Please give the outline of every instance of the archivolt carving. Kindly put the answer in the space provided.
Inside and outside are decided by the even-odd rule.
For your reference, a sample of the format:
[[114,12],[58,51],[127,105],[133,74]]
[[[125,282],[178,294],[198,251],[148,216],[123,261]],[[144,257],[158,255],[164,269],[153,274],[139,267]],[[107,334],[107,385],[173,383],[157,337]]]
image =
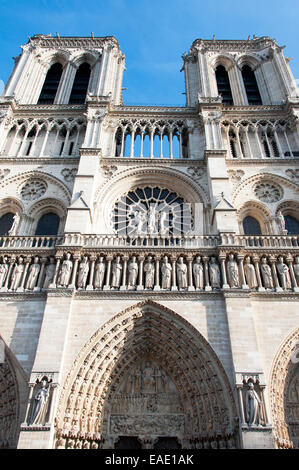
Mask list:
[[[180,416],[174,419],[176,432],[180,438],[198,439],[200,435],[210,438],[217,436],[232,436],[235,432],[235,421],[236,411],[234,399],[225,373],[221,364],[211,347],[196,329],[174,312],[151,301],[144,301],[115,316],[97,331],[79,353],[67,378],[59,402],[56,424],[58,440],[62,437],[85,439],[100,441],[109,438],[111,431],[108,425],[109,413],[122,385],[131,372],[143,360],[143,368],[150,363],[156,363],[156,369],[168,376],[173,389],[178,391],[182,408]],[[154,385],[148,381],[147,388]],[[174,432],[170,424],[169,433]],[[125,426],[122,420],[120,426]]]
[[[280,347],[274,361],[270,376],[270,402],[275,441],[278,448],[293,448],[296,444],[298,447],[298,442],[294,444],[292,433],[293,430],[289,419],[287,407],[289,399],[290,384],[294,378],[295,374],[298,374],[298,353],[296,358],[296,352],[299,352],[299,328],[296,328],[287,338]],[[295,428],[295,435],[299,442],[299,416],[297,420],[297,431]],[[292,420],[296,426],[296,421]]]

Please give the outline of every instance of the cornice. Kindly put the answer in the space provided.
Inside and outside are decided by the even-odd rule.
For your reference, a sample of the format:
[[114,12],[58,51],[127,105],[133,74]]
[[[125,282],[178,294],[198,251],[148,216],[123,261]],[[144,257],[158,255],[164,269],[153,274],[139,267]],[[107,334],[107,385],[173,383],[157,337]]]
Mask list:
[[32,164],[37,165],[35,164],[51,165],[55,164],[56,165],[78,165],[81,156],[75,157],[70,157],[66,156],[62,157],[38,157],[40,156],[33,157],[27,156],[29,157],[10,157],[0,156],[0,164],[2,163],[4,164],[11,163],[15,165],[17,164],[21,164],[27,165]]
[[217,40],[213,39],[201,39],[201,38],[194,40],[191,46],[190,51],[191,52],[204,50],[221,52],[226,51],[236,51],[240,52],[251,51],[260,51],[268,47],[277,47],[275,40],[270,38],[266,36],[251,39],[243,40],[229,40],[221,39]]
[[66,48],[103,48],[104,46],[108,46],[117,47],[118,50],[120,50],[119,44],[117,40],[114,36],[96,37],[64,37],[66,36],[58,37],[60,36],[53,37],[50,35],[44,35],[35,35],[29,38],[28,44],[29,43],[37,47],[46,48],[55,48],[55,49],[63,47]]
[[116,115],[121,116],[126,115],[130,115],[130,117],[136,116],[140,117],[140,115],[144,114],[156,116],[161,115],[165,116],[170,114],[172,116],[175,114],[185,116],[198,117],[197,111],[195,107],[179,107],[173,106],[175,107],[167,106],[122,106],[124,105],[114,106],[112,104],[110,114],[112,116]]
[[261,166],[264,171],[266,165],[267,166],[272,166],[283,165],[289,167],[291,166],[289,165],[298,165],[299,163],[299,159],[297,158],[262,158],[248,159],[250,158],[244,159],[235,159],[227,158],[226,161],[227,166],[233,167],[236,166],[248,166],[246,165]]
[[51,114],[50,115],[54,120],[57,114],[59,118],[63,115],[67,115],[68,118],[72,114],[76,115],[81,114],[83,119],[83,114],[86,110],[87,107],[86,104],[82,105],[52,104],[54,105],[47,104],[49,105],[27,104],[18,104],[13,108],[14,113],[14,117],[27,115],[31,116],[37,114],[41,117]]
[[204,159],[194,159],[172,158],[174,159],[166,158],[157,158],[159,157],[151,158],[145,158],[137,157],[139,158],[123,157],[100,157],[100,163],[105,165],[110,164],[118,164],[119,166],[126,165],[124,166],[137,165],[148,165],[156,167],[161,165],[169,167],[174,166],[188,166],[193,165],[200,166],[204,166]]

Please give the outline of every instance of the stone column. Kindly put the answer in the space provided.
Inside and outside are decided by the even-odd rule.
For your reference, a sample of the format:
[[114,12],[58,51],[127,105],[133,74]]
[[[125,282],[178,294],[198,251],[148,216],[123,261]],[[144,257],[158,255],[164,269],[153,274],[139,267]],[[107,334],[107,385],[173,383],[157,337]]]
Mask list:
[[209,257],[207,256],[202,257],[204,264],[204,277],[205,287],[205,291],[211,291],[212,289],[212,288],[209,281],[209,267],[208,263],[209,261]]
[[103,288],[103,290],[110,290],[110,285],[111,267],[111,263],[113,259],[113,256],[111,255],[107,255],[106,259],[107,263],[106,278],[106,283]]
[[195,289],[194,285],[193,284],[193,278],[192,265],[193,257],[190,255],[188,255],[186,259],[187,259],[188,267],[188,291],[194,291]]
[[258,285],[258,291],[265,291],[265,288],[263,287],[260,272],[259,263],[259,259],[257,256],[253,256],[253,258],[252,259],[255,267],[255,271]]
[[55,272],[52,283],[49,286],[49,288],[56,288],[57,280],[58,275],[61,262],[62,256],[62,254],[58,254],[60,255],[56,255],[56,265]]
[[289,253],[286,258],[287,264],[288,262],[290,276],[292,285],[294,292],[299,292],[299,288],[297,285],[297,283],[293,267],[293,259],[291,255]]
[[138,257],[139,265],[139,281],[137,286],[137,290],[142,290],[144,289],[143,282],[143,269],[144,257],[145,256],[141,255]]
[[221,254],[219,255],[219,259],[221,266],[221,272],[222,276],[223,284],[222,288],[225,289],[229,289],[230,287],[227,282],[226,269],[225,260],[226,262],[226,256],[225,254]]
[[90,268],[90,274],[89,283],[86,288],[86,290],[93,290],[94,274],[95,264],[97,257],[96,255],[91,255],[90,258],[90,263],[91,261]]
[[246,426],[247,422],[246,424],[244,410],[243,396],[242,392],[243,386],[237,385],[237,387],[239,398],[240,411],[241,417],[241,427]]
[[172,274],[172,280],[171,291],[175,291],[178,290],[176,283],[176,264],[177,256],[173,255],[171,257],[172,267],[172,271],[171,276]]
[[126,290],[127,288],[126,282],[127,272],[127,264],[129,257],[128,255],[124,255],[123,258],[123,264],[122,281],[122,285],[120,286],[120,290]]
[[74,261],[73,270],[71,278],[71,284],[67,287],[74,289],[76,288],[76,276],[77,272],[78,264],[80,257],[80,255],[78,254],[74,254],[73,257]]
[[276,258],[270,255],[269,260],[271,264],[272,275],[274,283],[275,290],[278,292],[282,292],[280,291],[284,290],[280,287],[277,274],[276,267],[276,263],[275,265],[276,259]]
[[156,263],[155,276],[155,283],[154,290],[160,290],[160,280],[159,276],[160,274],[160,265],[161,255],[156,255],[155,258]]

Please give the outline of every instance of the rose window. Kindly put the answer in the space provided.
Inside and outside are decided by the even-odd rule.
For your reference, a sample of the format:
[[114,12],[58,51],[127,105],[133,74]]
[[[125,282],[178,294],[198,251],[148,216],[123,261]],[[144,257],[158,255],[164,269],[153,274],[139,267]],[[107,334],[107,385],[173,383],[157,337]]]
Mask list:
[[268,203],[272,203],[277,201],[281,199],[282,197],[282,189],[280,186],[272,184],[267,182],[262,182],[264,183],[259,183],[255,186],[254,191],[255,194],[258,199],[264,202]]
[[43,181],[37,180],[32,180],[30,181],[29,181],[22,187],[20,192],[23,199],[29,201],[31,201],[39,198],[45,193],[47,189],[47,185]]
[[115,204],[112,216],[112,222],[114,230],[120,235],[126,235],[130,237],[143,236],[164,236],[166,237],[170,235],[177,236],[190,233],[193,229],[193,220],[191,204],[184,201],[184,199],[175,192],[165,188],[153,187],[148,187],[142,188],[138,188],[129,192],[121,197]]

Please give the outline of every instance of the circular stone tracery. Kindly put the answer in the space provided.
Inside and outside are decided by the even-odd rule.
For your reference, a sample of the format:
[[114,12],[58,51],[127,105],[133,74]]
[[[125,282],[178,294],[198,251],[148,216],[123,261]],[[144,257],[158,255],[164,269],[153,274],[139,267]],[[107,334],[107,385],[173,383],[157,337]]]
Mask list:
[[47,189],[47,187],[46,183],[40,180],[30,180],[25,183],[22,187],[20,191],[22,198],[27,201],[32,201],[37,199],[44,195]]
[[261,182],[255,185],[254,192],[255,196],[260,200],[267,203],[273,203],[278,201],[282,198],[283,192],[282,188],[278,185],[275,185],[269,182]]
[[163,236],[188,234],[193,228],[193,218],[191,204],[184,201],[184,199],[175,192],[165,188],[147,186],[143,188],[137,188],[122,196],[115,204],[112,215],[112,222],[114,229],[119,235],[136,236],[155,236],[159,235]]

